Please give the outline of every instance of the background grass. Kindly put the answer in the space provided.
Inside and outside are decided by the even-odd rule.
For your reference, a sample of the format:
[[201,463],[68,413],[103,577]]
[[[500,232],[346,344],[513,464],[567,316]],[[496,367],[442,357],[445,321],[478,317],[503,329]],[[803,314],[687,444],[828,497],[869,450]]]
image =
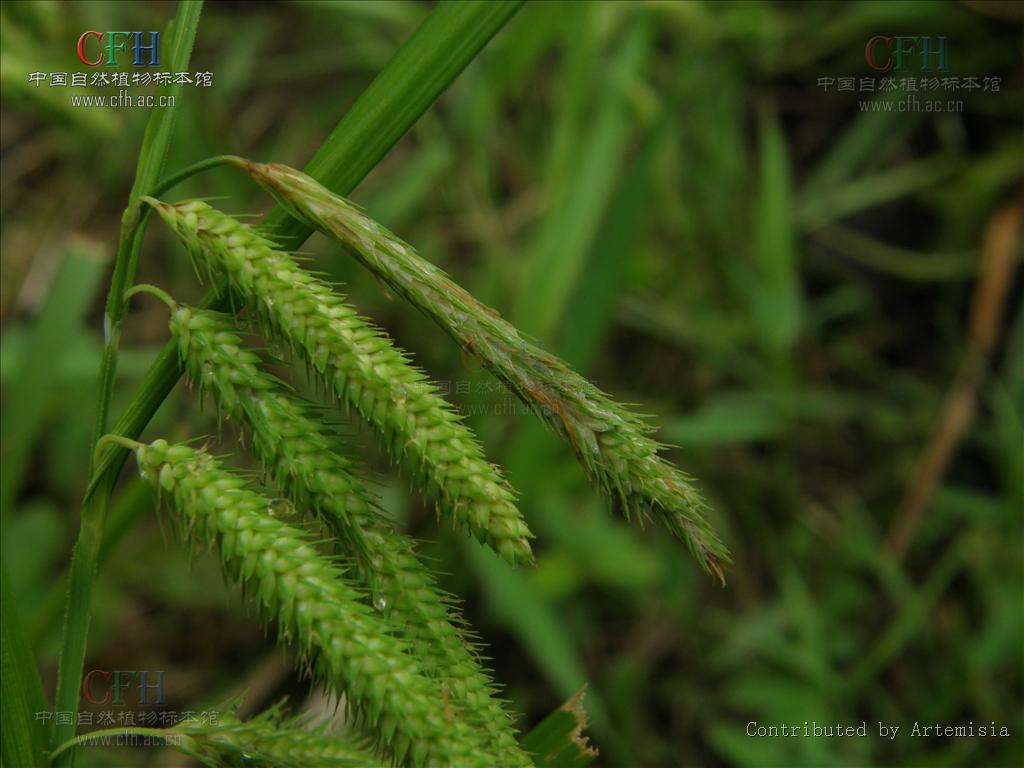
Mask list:
[[[643,532],[608,514],[567,451],[415,311],[387,297],[369,275],[316,236],[305,246],[357,304],[399,340],[467,412],[493,460],[505,466],[538,541],[538,569],[515,571],[444,529],[359,428],[349,428],[354,454],[374,470],[387,508],[419,538],[489,646],[497,676],[529,726],[585,683],[603,766],[1013,766],[1024,760],[1022,567],[1024,343],[1019,244],[1022,100],[1020,24],[999,4],[534,3],[523,9],[353,195],[373,215],[615,396],[655,414],[676,461],[700,479],[736,558],[725,591],[700,574],[682,549],[654,527]],[[170,3],[4,3],[1,210],[3,565],[52,702],[63,583],[86,474],[102,341],[103,295],[147,112],[91,113],[25,87],[23,71],[74,71],[74,42],[83,29],[162,29],[175,10]],[[430,10],[423,4],[301,3],[238,9],[214,2],[204,11],[191,69],[214,72],[214,88],[184,91],[167,170],[223,151],[302,167],[342,113]],[[165,669],[169,710],[202,710],[247,687],[253,709],[286,693],[302,703],[308,690],[222,581],[213,560],[164,543],[146,490],[127,472],[111,507],[86,669]],[[1002,76],[1001,91],[964,94],[965,114],[861,113],[857,94],[821,91],[818,77],[865,76],[863,44],[875,34],[947,35],[952,76]],[[166,309],[138,299],[123,333],[115,418],[166,337]],[[150,227],[138,274],[188,302],[203,294],[186,256],[159,227]],[[904,726],[897,739],[750,739],[743,731],[752,719],[767,725],[815,720]],[[217,433],[214,419],[181,387],[146,433],[175,439]],[[271,203],[234,173],[218,172],[187,182],[180,195],[221,196],[234,212],[263,212]],[[1008,725],[1008,739],[909,738],[914,721]],[[84,749],[80,765],[150,765],[153,751]]]

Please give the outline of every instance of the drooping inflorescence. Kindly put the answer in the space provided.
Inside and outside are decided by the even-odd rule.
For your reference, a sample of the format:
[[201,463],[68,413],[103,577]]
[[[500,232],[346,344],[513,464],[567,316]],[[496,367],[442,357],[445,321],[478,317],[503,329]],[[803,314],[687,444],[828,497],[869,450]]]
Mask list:
[[333,193],[308,176],[285,165],[253,163],[239,158],[237,162],[292,214],[346,246],[372,273],[440,326],[456,342],[511,388],[548,427],[565,438],[571,445],[587,476],[617,503],[627,516],[660,518],[671,531],[685,540],[702,566],[721,580],[723,563],[728,561],[728,552],[708,522],[706,503],[690,478],[659,455],[662,446],[649,436],[653,428],[570,368],[568,364],[525,339],[515,327],[454,283],[442,270],[419,257],[413,249],[345,199]]
[[508,715],[493,694],[490,681],[455,624],[459,619],[416,554],[410,540],[391,529],[378,511],[375,499],[353,471],[352,462],[338,452],[334,435],[308,404],[282,392],[282,384],[259,368],[259,355],[243,346],[231,316],[178,305],[171,313],[170,327],[189,377],[204,392],[208,392],[222,413],[249,427],[254,451],[272,478],[289,493],[299,511],[315,512],[347,547],[344,552],[355,560],[355,572],[371,603],[400,636],[415,648],[424,672],[444,684],[452,709],[486,733],[492,753],[503,765],[528,767],[532,763],[517,745]]
[[275,620],[282,639],[293,640],[324,682],[346,698],[357,719],[370,725],[403,766],[493,766],[495,761],[480,733],[445,707],[443,686],[424,672],[415,650],[391,633],[388,625],[347,581],[341,567],[319,553],[310,534],[279,519],[269,511],[272,501],[248,488],[242,479],[226,470],[207,452],[160,440],[135,448],[141,475],[158,488],[173,509],[181,530],[201,546],[217,546],[228,573],[243,584],[267,617]]
[[172,205],[145,198],[177,233],[195,258],[215,272],[226,276],[232,287],[258,315],[264,324],[304,359],[341,401],[356,409],[380,434],[394,454],[405,461],[423,487],[435,498],[439,508],[511,562],[531,562],[530,532],[514,503],[514,494],[497,468],[485,460],[481,446],[461,418],[386,335],[371,326],[327,284],[301,268],[291,256],[247,226],[198,200]]

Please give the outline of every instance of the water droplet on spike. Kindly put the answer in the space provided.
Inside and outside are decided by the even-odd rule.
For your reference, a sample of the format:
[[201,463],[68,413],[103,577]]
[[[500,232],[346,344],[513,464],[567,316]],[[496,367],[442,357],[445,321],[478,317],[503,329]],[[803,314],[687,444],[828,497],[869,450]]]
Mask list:
[[267,507],[267,511],[270,516],[278,518],[287,518],[293,516],[296,512],[293,504],[288,499],[280,498],[274,498],[269,501]]

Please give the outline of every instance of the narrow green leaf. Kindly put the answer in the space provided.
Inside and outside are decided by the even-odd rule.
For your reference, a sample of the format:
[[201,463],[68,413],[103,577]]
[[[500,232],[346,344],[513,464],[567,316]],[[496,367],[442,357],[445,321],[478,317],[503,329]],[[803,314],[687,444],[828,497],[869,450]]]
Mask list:
[[977,250],[968,250],[957,252],[921,252],[892,245],[862,233],[855,229],[838,224],[832,224],[817,230],[814,235],[815,239],[846,257],[864,266],[890,276],[915,282],[961,280],[977,272],[980,263]]
[[775,114],[766,110],[761,114],[760,131],[760,180],[754,212],[754,255],[756,263],[756,278],[751,286],[755,319],[766,344],[772,349],[783,350],[792,346],[799,332],[801,309],[789,162],[785,139]]
[[454,155],[451,145],[442,137],[423,146],[415,157],[411,157],[400,173],[363,201],[364,209],[373,211],[376,218],[390,228],[395,229],[421,208],[421,203],[434,192],[440,175],[451,165]]
[[[586,683],[587,674],[567,630],[566,625],[555,606],[540,593],[533,581],[521,571],[511,568],[490,551],[473,543],[467,542],[463,550],[481,584],[487,604],[497,620],[514,633],[541,673],[560,695],[568,695]],[[592,695],[589,710],[599,730],[610,732],[610,721],[605,707],[596,695]]]
[[[379,74],[336,127],[303,170],[334,193],[346,195],[363,179],[449,85],[521,5],[520,0],[497,2],[441,2]],[[264,226],[287,249],[298,248],[311,233],[311,229],[278,207],[269,214]]]
[[[528,334],[543,339],[548,338],[560,323],[567,303],[584,267],[586,255],[598,231],[612,195],[630,126],[630,94],[635,82],[643,73],[650,44],[650,35],[646,24],[635,24],[628,33],[605,76],[611,85],[601,100],[593,126],[582,138],[577,135],[571,137],[575,150],[567,155],[572,161],[565,182],[557,175],[549,181],[550,193],[554,199],[524,269],[523,284],[515,314],[516,325]],[[562,165],[555,165],[555,172],[562,171]]]
[[831,142],[828,153],[809,175],[801,190],[801,200],[812,200],[824,191],[838,188],[852,178],[859,176],[870,162],[877,159],[879,146],[899,146],[898,138],[916,126],[921,118],[919,114],[903,114],[895,112],[865,112],[856,118],[837,141]]
[[66,515],[51,500],[35,499],[18,509],[11,519],[0,543],[5,571],[21,608],[21,619],[33,650],[40,647],[32,630],[38,621],[44,596],[51,585],[59,590],[58,597],[63,598],[63,584],[54,583],[51,574],[53,563],[65,556],[66,536]]
[[[66,57],[61,56],[55,47],[39,45],[26,19],[6,14],[0,28],[0,85],[6,105],[30,108],[45,117],[47,122],[61,124],[67,128],[67,141],[114,143],[119,140],[123,130],[123,121],[114,109],[76,109],[60,88],[34,87],[29,75],[34,72],[58,70],[68,67]],[[87,87],[79,91],[86,96],[100,95],[97,89]],[[37,8],[40,3],[23,3],[22,7]],[[5,11],[16,4],[4,3]]]
[[580,280],[562,326],[559,346],[565,359],[576,369],[585,373],[595,358],[611,320],[616,296],[620,292],[630,253],[634,251],[637,233],[647,212],[655,159],[671,127],[670,114],[666,113],[660,124],[649,138],[624,179],[610,206],[608,219],[589,256],[587,268]]
[[725,392],[712,398],[697,411],[666,423],[660,432],[668,443],[682,448],[726,445],[775,440],[800,420],[826,423],[848,417],[860,406],[855,396],[824,390],[786,389],[748,389],[732,392]]
[[846,695],[852,695],[861,690],[883,672],[918,634],[933,614],[934,607],[952,581],[963,567],[970,553],[970,538],[961,538],[952,544],[932,568],[927,577],[916,589],[909,593],[903,604],[896,607],[891,624],[878,634],[875,642],[865,653],[845,678]]
[[805,230],[813,230],[849,215],[926,189],[951,176],[961,168],[958,162],[949,157],[936,155],[862,177],[803,199],[797,214],[800,223]]
[[59,381],[53,375],[54,360],[62,359],[69,347],[79,341],[75,333],[83,321],[106,270],[107,257],[100,246],[90,241],[80,240],[69,244],[45,302],[24,340],[18,375],[11,383],[5,399],[5,416],[0,427],[0,443],[3,453],[3,471],[0,475],[0,509],[6,522],[23,473]]
[[[155,107],[147,124],[140,153],[136,176],[128,198],[133,202],[154,187],[160,178],[174,128],[176,113],[175,107]],[[169,71],[178,71],[179,66],[187,68],[195,41],[201,12],[203,7],[203,0],[181,0],[173,23],[170,49],[166,66]],[[172,83],[164,86],[161,95],[175,97],[172,103],[176,103],[184,85]]]
[[[102,571],[104,565],[127,534],[141,518],[152,512],[152,495],[149,486],[139,478],[133,478],[123,489],[117,498],[111,503],[105,519],[105,525],[98,555],[98,570]],[[34,611],[34,616],[28,629],[33,646],[38,647],[55,629],[60,622],[67,586],[64,579],[51,581]],[[64,520],[60,517],[58,521],[62,539],[64,534]]]
[[583,768],[591,763],[598,754],[597,750],[591,747],[584,733],[588,723],[587,716],[583,706],[583,701],[586,688],[582,687],[571,698],[523,737],[521,744],[525,750],[531,754],[538,768]]
[[587,681],[585,670],[557,612],[544,596],[540,595],[527,576],[503,563],[491,551],[467,542],[464,551],[476,569],[490,609],[500,621],[514,631],[542,673],[562,695],[579,687]]
[[23,630],[5,567],[0,564],[0,654],[0,735],[0,751],[5,765],[15,768],[30,768],[44,765],[45,734],[42,722],[36,719],[36,713],[47,711],[46,700],[34,658]]

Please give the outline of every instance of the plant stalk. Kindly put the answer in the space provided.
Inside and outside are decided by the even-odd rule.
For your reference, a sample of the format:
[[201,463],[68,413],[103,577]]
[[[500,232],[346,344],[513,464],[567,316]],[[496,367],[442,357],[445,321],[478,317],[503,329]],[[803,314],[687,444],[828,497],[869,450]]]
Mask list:
[[[105,433],[116,374],[120,331],[125,309],[122,294],[133,281],[142,242],[142,228],[137,226],[140,214],[139,197],[157,184],[170,143],[174,125],[175,113],[173,108],[167,107],[154,110],[147,125],[127,209],[122,218],[121,234],[104,317],[104,345],[100,373],[100,393],[90,449],[90,473],[93,468],[93,453],[98,440]],[[59,713],[70,713],[69,717],[54,717],[50,743],[55,747],[74,737],[79,705],[81,680],[89,628],[92,588],[98,566],[99,553],[108,502],[116,478],[112,477],[100,486],[100,492],[89,496],[83,504],[79,535],[72,556],[54,710]],[[183,0],[178,6],[174,20],[168,64],[171,71],[180,71],[188,68],[203,6],[202,0]],[[56,763],[59,768],[73,765],[73,750],[62,754]],[[178,94],[184,86],[171,84],[166,90],[166,94]]]

